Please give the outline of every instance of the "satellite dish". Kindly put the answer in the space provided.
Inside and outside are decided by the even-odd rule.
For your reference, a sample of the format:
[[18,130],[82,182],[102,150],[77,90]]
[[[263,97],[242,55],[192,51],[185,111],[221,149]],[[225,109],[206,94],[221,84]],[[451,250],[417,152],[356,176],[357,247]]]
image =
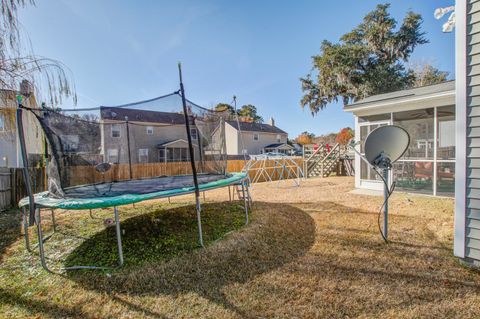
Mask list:
[[375,167],[382,169],[387,169],[405,153],[409,145],[410,139],[409,135],[406,130],[398,126],[390,125],[386,126],[381,126],[372,131],[367,137],[365,143],[365,156],[368,162]]
[[[369,164],[378,169],[381,169],[383,173],[384,191],[384,202],[382,206],[383,210],[383,231],[381,230],[382,236],[386,243],[388,240],[388,200],[394,189],[394,183],[391,188],[388,181],[389,179],[389,172],[392,168],[392,164],[398,160],[405,152],[408,148],[410,141],[410,137],[406,130],[398,126],[392,125],[385,126],[381,126],[372,131],[367,137],[365,143],[365,157]],[[381,176],[380,173],[376,172]]]

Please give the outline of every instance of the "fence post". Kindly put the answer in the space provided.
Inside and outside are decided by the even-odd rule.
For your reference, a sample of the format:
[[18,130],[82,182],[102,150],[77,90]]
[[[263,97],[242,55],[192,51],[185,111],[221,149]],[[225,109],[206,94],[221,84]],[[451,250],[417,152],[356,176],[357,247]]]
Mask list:
[[10,203],[12,207],[16,206],[17,189],[16,176],[16,168],[10,168],[10,187],[11,191],[10,194],[11,196]]

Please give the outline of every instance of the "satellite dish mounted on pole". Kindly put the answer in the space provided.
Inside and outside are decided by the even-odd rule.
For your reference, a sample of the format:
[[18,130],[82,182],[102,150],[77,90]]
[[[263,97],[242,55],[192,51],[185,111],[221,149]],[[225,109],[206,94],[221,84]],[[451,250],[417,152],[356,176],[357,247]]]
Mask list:
[[389,185],[389,176],[393,163],[395,162],[404,154],[408,147],[410,142],[410,137],[406,130],[398,126],[389,125],[379,127],[372,131],[367,137],[365,143],[365,157],[369,164],[373,166],[376,171],[381,170],[383,174],[381,175],[384,183],[384,192],[383,215],[384,219],[382,237],[386,242],[388,239],[388,200],[393,191],[395,184]]

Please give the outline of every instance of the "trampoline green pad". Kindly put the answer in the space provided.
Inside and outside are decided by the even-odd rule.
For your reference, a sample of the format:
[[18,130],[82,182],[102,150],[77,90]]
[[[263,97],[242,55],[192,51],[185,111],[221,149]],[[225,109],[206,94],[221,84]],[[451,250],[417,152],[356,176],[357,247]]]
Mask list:
[[[93,185],[83,185],[64,189],[66,196],[62,198],[52,196],[48,191],[35,194],[34,199],[36,206],[47,208],[77,210],[103,208],[130,204],[153,199],[178,196],[195,192],[192,175],[184,175],[172,177],[160,177]],[[247,178],[247,173],[230,173],[226,175],[198,175],[199,187],[200,191],[204,191],[224,187],[242,182]],[[19,207],[23,207],[29,205],[29,198],[25,197],[19,201]],[[171,182],[173,177],[176,182]]]

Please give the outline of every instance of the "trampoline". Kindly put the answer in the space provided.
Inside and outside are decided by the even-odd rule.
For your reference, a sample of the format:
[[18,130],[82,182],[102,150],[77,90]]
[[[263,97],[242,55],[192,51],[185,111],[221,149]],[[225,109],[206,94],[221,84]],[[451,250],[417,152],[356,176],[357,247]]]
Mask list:
[[[88,209],[105,208],[136,203],[147,200],[171,197],[194,193],[195,191],[191,176],[175,176],[171,177],[164,177],[116,182],[110,188],[109,184],[91,185],[83,185],[65,189],[66,198],[57,198],[51,195],[48,191],[34,194],[34,200],[37,207],[55,209],[80,210]],[[225,175],[198,175],[199,191],[205,191],[243,183],[241,182],[247,179],[247,173],[233,173]],[[30,198],[26,197],[19,202],[20,207],[28,206]],[[105,191],[104,196],[98,196],[97,190]]]
[[[176,92],[152,99],[123,105],[83,109],[28,108],[23,106],[20,97],[16,115],[18,137],[24,166],[23,173],[28,195],[18,203],[22,210],[27,250],[31,250],[27,228],[36,224],[41,265],[44,269],[51,272],[46,262],[44,243],[49,237],[43,235],[41,210],[51,210],[53,227],[55,233],[55,209],[88,210],[113,207],[115,232],[118,249],[118,268],[124,263],[119,213],[118,206],[138,203],[142,201],[191,194],[195,195],[199,244],[203,247],[200,192],[225,187],[235,186],[239,199],[243,201],[245,212],[245,221],[247,225],[251,198],[248,187],[248,177],[246,173],[226,173],[227,162],[225,136],[225,120],[230,114],[206,109],[186,99],[180,70],[180,89]],[[32,186],[35,182],[30,174],[30,168],[46,165],[48,190],[34,194]],[[109,268],[89,265],[79,265],[63,269],[102,269]],[[41,141],[30,134],[34,125],[44,133]]]

